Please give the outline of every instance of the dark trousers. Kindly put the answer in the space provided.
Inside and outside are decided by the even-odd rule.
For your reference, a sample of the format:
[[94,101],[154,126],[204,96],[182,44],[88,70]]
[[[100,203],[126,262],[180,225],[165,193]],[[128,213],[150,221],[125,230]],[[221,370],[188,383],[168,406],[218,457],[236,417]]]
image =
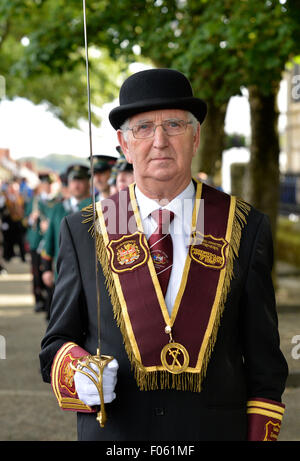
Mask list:
[[15,245],[19,247],[19,255],[24,262],[25,260],[25,248],[24,241],[25,229],[20,221],[14,221],[9,218],[8,217],[5,221],[9,226],[7,230],[3,231],[4,249],[3,254],[3,258],[8,262],[15,254],[14,247]]
[[31,267],[33,279],[32,290],[33,288],[33,296],[34,294],[36,304],[41,303],[45,304],[46,294],[46,288],[42,280],[42,273],[40,269],[41,262],[41,258],[39,253],[35,250],[30,250],[31,262]]

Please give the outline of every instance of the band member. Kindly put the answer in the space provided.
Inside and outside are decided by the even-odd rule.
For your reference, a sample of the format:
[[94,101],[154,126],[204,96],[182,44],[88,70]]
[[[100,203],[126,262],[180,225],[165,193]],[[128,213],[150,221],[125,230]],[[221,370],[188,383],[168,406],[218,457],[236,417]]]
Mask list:
[[16,178],[13,179],[7,186],[4,191],[4,196],[5,200],[4,207],[2,214],[2,228],[4,244],[3,245],[3,257],[5,261],[10,261],[12,257],[16,256],[15,247],[17,246],[19,250],[19,255],[22,261],[26,261],[25,257],[26,253],[25,244],[25,237],[26,229],[23,223],[25,207],[25,201],[20,192],[20,186]]
[[103,155],[94,155],[93,158],[94,180],[94,186],[96,190],[96,197],[97,201],[106,198],[110,195],[110,189],[109,180],[111,173],[111,171],[114,166],[116,161],[116,157],[109,156]]
[[91,203],[90,188],[90,177],[88,167],[78,164],[70,166],[66,171],[67,189],[67,195],[61,202],[57,203],[53,209],[50,217],[49,224],[44,240],[41,254],[42,278],[45,285],[49,288],[53,287],[56,276],[56,263],[59,250],[59,235],[61,222],[64,217],[70,214],[80,210]]
[[[43,341],[40,356],[43,379],[51,383],[59,404],[63,409],[77,411],[79,440],[130,440],[170,441],[277,440],[284,409],[281,399],[287,376],[287,365],[279,346],[277,319],[271,275],[272,259],[272,241],[268,218],[248,204],[192,178],[191,163],[199,147],[201,125],[206,115],[206,103],[194,96],[189,82],[183,74],[171,69],[152,69],[133,74],[123,84],[120,91],[120,105],[109,113],[110,122],[117,131],[118,140],[127,161],[133,165],[135,182],[110,198],[97,203],[97,221],[94,226],[92,206],[63,219],[61,230],[61,245],[58,260],[58,276],[53,299],[50,323]],[[104,400],[108,419],[104,427],[100,426],[97,419],[99,393],[91,379],[76,368],[76,361],[97,352],[97,274],[100,291],[100,325],[101,353],[113,357],[103,371]],[[98,262],[96,273],[93,255],[96,246]]]
[[41,173],[39,176],[40,183],[36,188],[32,197],[25,206],[25,214],[23,222],[26,227],[26,241],[29,247],[31,259],[31,266],[33,278],[32,280],[33,292],[35,299],[35,312],[41,312],[46,311],[48,303],[48,297],[47,288],[42,281],[41,262],[41,248],[44,236],[48,228],[49,220],[50,215],[54,206],[58,203],[59,199],[58,195],[53,195],[51,191],[51,185],[54,179],[50,173]]
[[109,180],[110,190],[111,195],[124,189],[131,184],[134,180],[134,175],[133,168],[132,164],[127,161],[119,146],[116,148],[118,151],[120,156],[113,167],[111,173]]

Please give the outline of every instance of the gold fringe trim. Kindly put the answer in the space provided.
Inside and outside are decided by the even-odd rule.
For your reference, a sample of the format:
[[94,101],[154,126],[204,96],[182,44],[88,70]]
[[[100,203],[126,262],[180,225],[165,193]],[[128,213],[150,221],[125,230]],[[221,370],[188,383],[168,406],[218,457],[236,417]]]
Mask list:
[[226,265],[226,270],[221,295],[218,306],[215,319],[205,352],[200,372],[200,378],[198,381],[197,392],[201,392],[201,386],[202,382],[206,376],[207,368],[216,342],[218,330],[220,326],[221,320],[224,310],[228,294],[230,290],[231,282],[234,277],[233,267],[235,258],[238,256],[242,231],[247,221],[246,218],[251,208],[247,203],[240,199],[236,198],[236,203],[234,212],[234,216],[231,235],[228,250]]
[[[125,322],[122,315],[121,305],[120,304],[113,278],[103,237],[100,232],[96,232],[96,250],[98,259],[101,265],[105,281],[105,286],[108,291],[112,305],[115,319],[119,328],[120,328],[123,339],[124,346],[133,370],[135,378],[138,383],[144,382],[147,372],[141,363],[137,361],[132,349],[127,333]],[[83,224],[92,223],[88,231],[94,239],[95,235],[93,212],[93,203],[82,209],[82,216],[85,218],[82,222]],[[98,223],[96,220],[96,227]]]
[[185,391],[196,392],[200,392],[201,384],[201,378],[200,373],[192,373],[186,372],[179,374],[172,374],[166,371],[152,371],[146,373],[142,380],[137,381],[139,387],[141,391],[171,389]]
[[[234,212],[234,216],[230,241],[228,251],[225,276],[220,299],[213,327],[207,346],[199,372],[187,372],[176,375],[165,371],[154,371],[148,372],[142,364],[136,359],[131,346],[117,293],[109,263],[107,253],[102,234],[96,231],[96,248],[98,259],[101,265],[105,279],[105,284],[109,294],[113,308],[114,316],[123,338],[124,346],[133,370],[135,379],[140,390],[144,391],[162,389],[170,389],[195,392],[200,392],[202,382],[206,375],[208,364],[216,342],[218,331],[232,280],[234,278],[233,267],[235,258],[238,256],[242,231],[247,222],[246,218],[251,208],[247,203],[242,200],[237,198]],[[82,215],[85,219],[81,223],[86,223],[93,222],[88,231],[95,238],[95,231],[93,221],[93,206],[89,205],[82,210]]]
[[82,217],[86,218],[81,222],[84,224],[91,222],[92,222],[92,224],[88,231],[91,235],[93,238],[95,235],[94,225],[93,220],[94,222],[93,215],[93,203],[85,207],[81,210],[82,212]]
[[121,331],[126,352],[135,374],[135,378],[137,382],[141,382],[145,379],[146,371],[142,364],[137,360],[133,352],[128,335],[124,319],[122,315],[122,311],[119,299],[111,271],[106,249],[104,242],[103,236],[98,233],[96,235],[96,248],[98,259],[102,267],[103,272],[105,279],[105,284],[109,294],[113,308],[114,316],[118,326]]

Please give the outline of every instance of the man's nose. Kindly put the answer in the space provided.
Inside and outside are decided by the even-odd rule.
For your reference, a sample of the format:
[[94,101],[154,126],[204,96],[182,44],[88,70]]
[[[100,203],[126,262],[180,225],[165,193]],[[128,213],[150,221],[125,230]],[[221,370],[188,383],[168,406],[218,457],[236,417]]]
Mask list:
[[157,125],[155,128],[154,134],[153,145],[158,148],[164,147],[168,145],[168,138],[169,138],[162,125]]

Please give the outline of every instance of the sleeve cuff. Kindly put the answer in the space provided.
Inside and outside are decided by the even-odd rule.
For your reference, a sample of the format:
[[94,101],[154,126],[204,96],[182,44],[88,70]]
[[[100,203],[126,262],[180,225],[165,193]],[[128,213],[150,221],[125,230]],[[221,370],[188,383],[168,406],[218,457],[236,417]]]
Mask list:
[[65,410],[76,411],[90,413],[96,412],[96,409],[87,405],[79,399],[75,388],[74,377],[75,372],[71,368],[70,363],[75,359],[84,356],[89,355],[88,352],[72,342],[67,342],[59,349],[53,361],[51,373],[51,383],[53,391],[60,407]]
[[262,398],[253,398],[247,402],[248,432],[248,441],[276,441],[280,431],[281,423],[285,409],[285,405],[276,401]]

